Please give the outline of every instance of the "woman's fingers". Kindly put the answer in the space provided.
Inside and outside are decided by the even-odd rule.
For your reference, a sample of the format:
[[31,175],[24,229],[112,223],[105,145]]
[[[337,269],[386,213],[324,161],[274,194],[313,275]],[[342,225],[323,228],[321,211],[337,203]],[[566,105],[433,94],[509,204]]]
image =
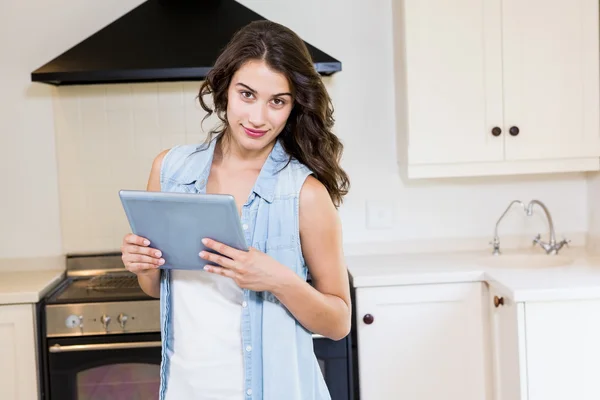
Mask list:
[[220,266],[230,269],[235,269],[235,262],[231,259],[227,257],[220,255],[211,253],[206,251],[199,252],[201,258],[219,265]]
[[129,263],[126,267],[127,270],[135,274],[142,274],[154,271],[158,271],[158,266],[152,264],[142,263]]
[[132,233],[130,233],[125,236],[124,241],[125,243],[132,244],[140,246],[147,246],[151,243],[150,242],[149,240],[143,237],[136,235]]
[[230,269],[221,267],[207,265],[203,268],[208,272],[209,272],[235,279],[236,275],[235,272]]
[[165,263],[165,260],[161,258],[162,254],[160,250],[148,247],[150,242],[145,238],[132,234],[128,234],[124,237],[121,250],[122,252],[122,261],[127,270],[134,273],[138,273],[152,269],[153,270],[159,267]]
[[130,263],[137,263],[150,264],[156,266],[163,265],[164,263],[164,259],[150,256],[142,254],[130,254],[126,257],[126,261]]
[[202,242],[205,246],[231,259],[236,259],[240,255],[240,251],[225,244],[208,238],[203,238]]

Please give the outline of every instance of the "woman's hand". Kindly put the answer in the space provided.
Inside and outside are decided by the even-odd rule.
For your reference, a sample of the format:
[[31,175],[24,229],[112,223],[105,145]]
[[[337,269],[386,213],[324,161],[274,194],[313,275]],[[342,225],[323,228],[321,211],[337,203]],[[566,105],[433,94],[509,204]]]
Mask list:
[[248,252],[235,249],[222,243],[209,239],[203,239],[202,242],[207,247],[221,254],[215,254],[205,251],[200,252],[200,257],[219,265],[215,266],[208,265],[204,267],[206,271],[228,277],[234,280],[238,286],[242,288],[257,291],[268,291],[272,292],[290,278],[293,272],[268,255],[251,247]]
[[136,274],[137,275],[141,274],[143,275],[157,272],[158,267],[164,264],[165,260],[161,258],[162,254],[159,250],[149,247],[150,243],[148,239],[130,233],[124,237],[121,249],[122,253],[122,260],[127,270]]

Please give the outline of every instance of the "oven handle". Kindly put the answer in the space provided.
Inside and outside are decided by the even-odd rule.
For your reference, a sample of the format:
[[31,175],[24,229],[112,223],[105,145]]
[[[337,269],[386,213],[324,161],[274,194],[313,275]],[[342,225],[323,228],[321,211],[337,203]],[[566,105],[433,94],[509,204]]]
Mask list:
[[[58,344],[49,347],[49,353],[61,353],[66,352],[87,351],[106,350],[123,349],[145,348],[156,347],[161,347],[161,341],[147,341],[145,342],[134,342],[112,343],[95,344],[73,345],[62,346]],[[324,339],[325,337],[319,334],[312,334],[312,339]]]
[[134,342],[112,343],[91,344],[75,345],[70,345],[62,346],[58,344],[49,347],[49,352],[52,353],[75,352],[80,351],[114,350],[115,349],[129,349],[140,348],[161,347],[161,341],[147,341],[143,342]]

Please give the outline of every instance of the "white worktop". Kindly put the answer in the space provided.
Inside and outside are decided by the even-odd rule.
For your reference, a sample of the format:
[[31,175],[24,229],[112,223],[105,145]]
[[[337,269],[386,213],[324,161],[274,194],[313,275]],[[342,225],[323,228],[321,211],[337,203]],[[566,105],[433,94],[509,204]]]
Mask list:
[[[585,299],[600,298],[600,257],[587,254],[583,248],[564,248],[559,257],[566,256],[573,260],[569,265],[563,266],[559,265],[547,267],[492,267],[485,264],[490,257],[503,257],[507,260],[516,253],[508,252],[499,256],[492,256],[489,251],[481,252],[460,252],[409,254],[391,254],[347,257],[348,268],[353,278],[353,283],[355,288],[400,285],[431,284],[483,281],[487,282],[506,296],[517,302]],[[540,257],[553,257],[543,254],[539,254]]]
[[65,272],[64,261],[64,257],[60,256],[56,257],[45,257],[14,259],[0,259],[0,305],[26,303],[36,303],[52,288],[63,278]]
[[[587,254],[582,247],[562,249],[560,257],[566,256],[573,260],[569,265],[545,267],[491,267],[486,264],[491,257],[508,260],[516,253],[525,253],[521,250],[507,251],[499,256],[492,256],[489,251],[471,251],[409,254],[361,255],[347,256],[346,260],[356,288],[398,285],[433,284],[485,281],[514,301],[544,301],[600,298],[600,256]],[[58,258],[18,261],[0,259],[0,304],[35,303],[64,277],[64,259]],[[540,253],[540,257],[552,257]]]

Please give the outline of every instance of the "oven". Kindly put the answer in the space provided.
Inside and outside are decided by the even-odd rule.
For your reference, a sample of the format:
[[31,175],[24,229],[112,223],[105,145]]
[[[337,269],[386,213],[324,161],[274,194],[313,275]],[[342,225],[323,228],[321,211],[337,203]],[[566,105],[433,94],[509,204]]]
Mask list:
[[[114,337],[90,337],[83,340],[76,338],[60,338],[48,340],[48,377],[51,384],[47,389],[47,399],[110,400],[158,399],[159,367],[161,358],[160,335],[156,334],[137,334]],[[314,338],[314,350],[333,400],[352,400],[352,369],[348,362],[350,339],[346,338],[337,342],[326,338]]]
[[[41,400],[157,400],[160,381],[159,372],[161,359],[160,310],[159,300],[146,296],[137,283],[136,277],[123,269],[120,256],[112,255],[112,264],[121,266],[116,269],[106,267],[108,255],[67,258],[67,279],[42,299],[38,307]],[[338,342],[318,335],[313,335],[315,353],[333,400],[355,400],[352,334]]]
[[103,337],[94,336],[83,339],[79,338],[57,338],[48,340],[48,376],[50,385],[48,389],[49,399],[106,400],[158,399],[159,372],[161,356],[160,333],[109,336]]
[[[331,396],[331,400],[358,400],[359,391],[358,382],[354,377],[358,374],[357,363],[355,318],[353,317],[351,333],[341,340],[335,341],[317,334],[313,334],[313,342],[314,352]],[[350,292],[353,308],[352,314],[354,317],[355,303],[355,291],[353,287],[352,275],[348,274],[350,283]],[[312,279],[310,273],[307,274],[307,282],[312,285]]]
[[353,374],[351,354],[352,348],[350,335],[341,340],[336,341],[317,335],[313,335],[314,351],[329,390],[332,400],[354,400],[352,373]]
[[137,277],[124,269],[118,253],[67,257],[67,278],[40,300],[38,310],[41,400],[141,400],[158,398],[161,355],[160,314],[160,301],[143,293],[137,282]]

